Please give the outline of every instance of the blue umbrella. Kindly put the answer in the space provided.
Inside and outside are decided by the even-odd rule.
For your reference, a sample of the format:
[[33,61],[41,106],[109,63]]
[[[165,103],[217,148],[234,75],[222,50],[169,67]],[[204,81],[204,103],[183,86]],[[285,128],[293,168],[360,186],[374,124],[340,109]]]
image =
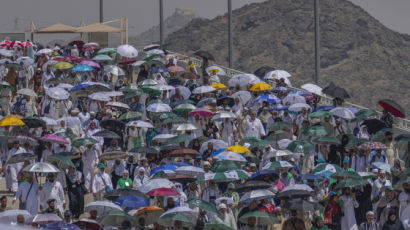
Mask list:
[[264,95],[259,96],[256,100],[256,102],[263,101],[265,101],[269,103],[278,103],[276,102],[280,100],[277,96],[273,95],[266,94]]
[[324,175],[326,179],[327,178],[331,178],[329,177],[335,173],[333,172],[328,170],[324,170],[322,171],[316,172],[315,175]]
[[259,171],[253,174],[252,175],[249,179],[251,180],[259,177],[265,175],[271,175],[276,176],[279,174],[276,171],[272,170],[262,170],[264,171]]
[[277,93],[283,92],[287,92],[291,91],[291,90],[285,87],[279,87],[275,88],[271,91]]
[[287,110],[288,108],[288,107],[281,104],[277,104],[277,105],[270,107],[269,110],[272,111],[274,110],[277,111]]
[[302,180],[320,180],[324,179],[323,176],[319,175],[311,174],[302,174],[301,177]]
[[92,71],[95,69],[87,65],[78,65],[72,68],[73,73],[74,72],[83,72]]
[[139,196],[133,195],[128,195],[126,196],[122,196],[117,198],[114,202],[116,204],[122,207],[125,207],[129,209],[137,209],[143,207],[149,206],[149,201],[147,198]]
[[374,162],[371,164],[381,170],[383,170],[389,173],[390,173],[391,165],[388,164],[383,162]]
[[199,107],[201,107],[209,104],[214,102],[215,104],[216,102],[216,98],[206,98],[198,102],[196,106]]
[[157,68],[159,67],[154,67],[150,69],[150,72],[155,73],[164,72],[168,72],[170,71],[166,68],[161,67]]
[[295,91],[290,94],[312,94],[310,92],[306,91]]
[[210,155],[212,157],[219,154],[220,153],[226,150],[226,148],[221,148],[223,149],[220,149],[214,152]]
[[313,112],[319,111],[321,110],[325,111],[329,111],[334,108],[336,107],[329,105],[322,105],[324,106],[320,106],[314,109]]
[[48,230],[62,229],[67,230],[81,230],[78,226],[73,224],[69,224],[65,222],[56,222],[52,223],[49,223],[41,226],[41,229]]
[[151,172],[151,175],[153,175],[158,172],[160,171],[169,170],[173,171],[178,168],[178,166],[171,164],[167,165],[163,165],[153,169]]

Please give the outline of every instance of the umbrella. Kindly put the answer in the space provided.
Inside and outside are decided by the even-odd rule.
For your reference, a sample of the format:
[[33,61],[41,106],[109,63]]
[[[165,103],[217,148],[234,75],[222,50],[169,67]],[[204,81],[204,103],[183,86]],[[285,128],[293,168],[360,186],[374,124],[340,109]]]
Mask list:
[[181,104],[175,107],[174,110],[178,112],[189,112],[197,108],[193,105],[188,103],[183,103],[185,104]]
[[195,150],[191,149],[177,149],[179,150],[175,150],[170,153],[169,156],[173,157],[189,155],[191,156],[195,156],[199,155],[199,152]]
[[195,88],[192,92],[192,94],[200,94],[212,92],[216,90],[215,88],[208,85],[204,85],[206,86],[202,86]]
[[68,144],[68,140],[63,137],[55,135],[49,134],[50,135],[45,135],[42,137],[40,138],[44,141],[48,142],[52,142],[62,144]]
[[84,82],[70,89],[70,92],[81,90],[86,91],[98,91],[96,92],[105,91],[112,91],[109,85],[103,84],[104,83],[94,82]]
[[55,222],[53,223],[49,223],[41,226],[41,229],[44,230],[53,230],[57,229],[72,230],[82,230],[78,226],[74,224],[70,224],[65,222]]
[[140,120],[136,121],[131,121],[126,124],[126,126],[132,126],[140,128],[154,128],[154,127],[151,123],[142,121]]
[[383,162],[373,162],[372,165],[381,170],[385,170],[385,171],[390,173],[391,167],[392,166],[388,164]]
[[193,166],[184,166],[177,168],[175,171],[176,173],[185,175],[194,176],[202,178],[204,176],[205,172],[202,168]]
[[260,211],[250,211],[252,212],[248,212],[241,216],[239,219],[242,223],[247,223],[249,217],[250,218],[256,218],[257,223],[260,225],[271,225],[277,223],[281,222],[280,221],[277,217],[266,212]]
[[126,59],[122,59],[119,63],[120,64],[125,65],[133,63],[137,61],[137,59],[135,58],[124,58]]
[[217,105],[219,106],[223,106],[227,105],[230,106],[234,106],[235,103],[233,98],[232,97],[224,96],[225,97],[221,97],[217,99]]
[[94,69],[93,67],[86,65],[77,65],[71,69],[71,71],[76,72],[84,72],[93,71]]
[[163,84],[159,84],[152,87],[157,90],[162,91],[174,90],[176,88],[170,85]]
[[287,149],[293,152],[294,153],[306,153],[311,151],[314,150],[314,145],[310,142],[306,140],[296,140],[298,141],[294,141],[288,145]]
[[222,89],[226,89],[227,88],[224,84],[220,83],[215,83],[210,86],[212,87],[219,90]]
[[92,58],[93,61],[100,62],[106,61],[110,61],[114,60],[109,56],[104,54],[100,54]]
[[166,141],[164,145],[176,144],[179,143],[184,142],[190,138],[188,136],[184,134],[185,135],[180,135],[170,138]]
[[45,90],[45,91],[48,96],[57,100],[64,100],[69,98],[70,97],[69,93],[65,90],[64,89],[55,87],[56,88],[49,88]]
[[343,99],[350,98],[350,96],[345,89],[342,88],[337,86],[332,82],[329,85],[322,90],[323,93],[328,95],[334,98],[338,98]]
[[312,93],[319,95],[323,95],[322,90],[323,89],[319,86],[311,83],[308,83],[303,85],[302,84],[301,88],[306,90]]
[[270,158],[274,157],[289,156],[294,154],[291,151],[287,150],[276,150],[278,151],[273,151],[269,152],[266,156],[262,156],[267,159]]
[[249,149],[243,146],[239,145],[234,145],[229,147],[224,151],[231,151],[237,153],[251,153]]
[[206,118],[209,117],[213,116],[214,114],[211,110],[202,108],[197,108],[189,112],[189,115],[192,116],[198,115],[198,116]]
[[74,224],[78,226],[82,229],[84,228],[88,230],[104,230],[104,229],[97,221],[89,219],[81,219],[73,223]]
[[262,169],[265,170],[270,169],[274,170],[285,169],[293,168],[294,166],[288,162],[286,161],[277,161],[273,162],[270,162],[265,165]]
[[201,209],[202,210],[208,211],[219,215],[220,214],[215,205],[211,203],[201,199],[196,198],[192,198],[187,201],[187,205],[188,204],[191,206],[197,207]]
[[114,101],[114,102],[112,101],[110,102],[109,102],[105,105],[109,106],[122,108],[126,109],[130,109],[129,105],[126,104],[121,102]]
[[235,170],[240,169],[240,168],[239,164],[233,161],[217,161],[213,166],[211,170],[214,172],[223,172]]
[[19,153],[21,154],[16,154],[12,156],[7,160],[7,164],[14,164],[23,162],[27,161],[36,160],[37,158],[38,157],[33,154],[29,153]]
[[54,63],[53,68],[63,70],[69,69],[73,68],[73,65],[71,63],[67,62],[59,62],[55,64]]
[[168,70],[171,72],[184,72],[185,70],[183,67],[179,66],[172,66],[168,67]]
[[272,131],[283,130],[287,130],[292,128],[292,124],[291,124],[287,122],[279,121],[274,123],[268,127],[268,131]]
[[360,121],[369,117],[377,114],[377,112],[373,110],[369,109],[361,109],[361,110],[355,113],[355,118],[351,121],[355,122],[356,121]]
[[125,113],[120,116],[119,119],[121,120],[125,120],[123,121],[129,120],[136,119],[142,116],[143,115],[139,112],[134,112],[130,111],[130,112]]
[[214,56],[210,53],[206,51],[200,50],[196,52],[195,51],[194,55],[199,56],[199,57],[213,61],[215,61],[215,60]]
[[100,159],[104,159],[108,161],[112,160],[119,159],[127,157],[126,153],[122,151],[107,151],[109,152],[104,152],[100,157]]
[[358,147],[358,149],[368,150],[383,149],[387,149],[387,146],[384,144],[380,142],[365,142],[361,144]]
[[356,138],[349,140],[348,144],[345,146],[349,148],[354,148],[363,143],[368,142],[369,142],[369,140],[364,138]]
[[110,200],[110,201],[114,201],[118,198],[122,196],[135,195],[133,196],[145,197],[145,194],[137,190],[127,189],[122,189],[118,188],[111,191],[104,196],[104,198]]
[[165,210],[161,208],[156,206],[150,206],[142,208],[135,210],[135,212],[131,211],[128,213],[132,215],[137,219],[144,218],[145,220],[146,225],[152,224],[158,221],[158,220],[160,216],[164,211]]
[[261,102],[265,101],[269,103],[276,103],[280,101],[280,97],[279,99],[277,96],[269,94],[265,94],[260,96],[255,100],[257,102]]
[[18,141],[20,143],[28,142],[32,145],[37,145],[37,140],[34,139],[30,137],[26,136],[18,135],[20,136],[14,136],[9,138],[10,143],[11,142]]
[[184,124],[180,124],[176,129],[176,131],[189,131],[196,130],[197,128],[196,126],[190,123],[182,123]]
[[278,173],[276,171],[270,170],[261,170],[263,171],[259,171],[251,175],[250,180],[266,180],[268,177],[268,180],[272,180],[273,181],[277,179],[278,177]]
[[1,121],[0,119],[0,127],[9,126],[22,126],[26,124],[20,119],[20,118],[12,116],[6,116],[8,117],[4,117]]
[[122,196],[117,198],[114,202],[114,204],[116,204],[121,207],[131,208],[132,209],[136,209],[142,207],[148,206],[149,204],[149,200],[144,196],[126,195],[128,196]]
[[14,222],[15,224],[17,221],[17,216],[19,215],[23,215],[25,220],[27,221],[31,216],[31,215],[28,211],[24,210],[6,210],[0,213],[0,223],[5,223],[9,224]]
[[138,57],[138,52],[133,46],[126,44],[125,45],[121,45],[117,47],[117,53],[122,56],[128,58],[134,58]]
[[116,53],[116,49],[114,48],[102,48],[104,49],[100,49],[97,53],[98,54],[104,54],[108,55],[110,54],[114,54]]
[[23,95],[36,97],[37,95],[32,89],[26,88],[25,88],[18,90],[17,93]]
[[336,173],[331,176],[331,177],[336,178],[358,178],[362,177],[357,173],[352,171],[343,171],[345,170],[337,172]]
[[246,183],[242,184],[239,185],[236,190],[239,192],[243,192],[253,190],[263,189],[267,189],[271,188],[271,185],[267,182],[258,180],[254,180],[252,179],[256,177],[251,177],[252,180],[248,180]]
[[111,99],[108,95],[103,92],[95,92],[97,93],[92,93],[92,94],[87,97],[91,99],[93,99],[91,100],[106,102],[111,101]]
[[290,94],[288,95],[282,100],[283,104],[290,104],[290,105],[298,103],[302,103],[306,104],[306,101],[304,97],[298,94]]
[[49,223],[57,222],[61,222],[62,220],[58,215],[51,213],[46,213],[44,214],[38,214],[29,218],[28,222],[32,225],[37,226],[38,226]]
[[340,145],[341,143],[342,142],[338,139],[334,137],[328,136],[323,136],[319,137],[313,140],[313,142],[320,144],[331,145]]
[[323,180],[324,178],[324,177],[320,175],[310,174],[303,174],[299,177],[303,180]]
[[104,66],[104,71],[113,75],[120,76],[124,76],[125,74],[125,73],[120,67],[113,65],[106,65],[108,66]]
[[160,103],[153,103],[155,104],[151,104],[147,107],[147,111],[152,112],[156,112],[158,113],[163,112],[170,112],[172,110],[170,106],[168,104]]
[[143,192],[144,194],[154,189],[159,188],[171,188],[175,185],[170,180],[162,178],[158,179],[153,179],[149,180],[142,185],[139,189],[139,191]]
[[46,125],[46,122],[40,118],[38,117],[33,116],[31,117],[25,117],[21,120],[30,128],[33,128],[42,127]]
[[308,136],[312,136],[316,137],[323,136],[327,135],[328,133],[325,127],[320,125],[312,125],[314,126],[310,126],[303,131],[303,135]]
[[55,173],[60,172],[60,170],[51,164],[44,162],[38,162],[31,164],[27,166],[22,170],[24,171],[33,172],[50,173]]
[[265,74],[264,79],[267,80],[276,80],[274,79],[278,80],[284,78],[288,78],[292,76],[286,71],[282,70],[273,70],[275,71],[271,71]]
[[332,164],[324,163],[323,163],[316,165],[313,169],[313,173],[316,173],[324,171],[329,171],[333,173],[339,172],[343,170],[340,166]]
[[378,102],[379,105],[389,112],[394,116],[402,118],[405,118],[405,111],[399,104],[392,100],[388,99],[383,99]]
[[239,202],[244,203],[248,203],[254,200],[259,200],[269,198],[273,198],[275,194],[270,191],[266,189],[260,189],[256,190],[253,190],[244,194],[241,198]]
[[208,142],[212,142],[213,144],[213,149],[216,150],[224,148],[228,148],[228,144],[225,141],[216,139],[210,139],[212,140],[207,141],[202,144],[199,152],[203,152],[207,149],[208,143]]
[[71,167],[75,168],[75,166],[68,157],[66,157],[62,155],[56,154],[52,154],[47,157],[47,161],[50,162],[56,162],[59,167],[59,168],[66,169],[70,168]]
[[310,110],[311,108],[308,104],[304,103],[297,103],[290,105],[288,108],[289,111],[295,112],[299,112],[303,109]]
[[212,72],[215,72],[217,75],[222,76],[226,75],[225,71],[220,67],[218,66],[210,66],[205,69],[208,74],[211,75],[212,75]]
[[200,79],[200,76],[194,73],[189,72],[185,72],[180,75],[182,78],[189,79],[196,79],[194,80]]
[[36,52],[36,55],[46,54],[50,54],[53,53],[53,50],[46,48],[44,49],[42,49]]
[[384,121],[377,119],[367,119],[363,121],[362,124],[366,125],[368,133],[370,134],[374,134],[386,127],[386,125]]
[[329,116],[329,118],[331,114],[329,112],[322,110],[320,110],[309,114],[309,117],[312,118],[320,118],[325,116]]
[[169,227],[175,226],[175,221],[178,221],[182,223],[182,226],[189,228],[195,224],[191,222],[195,221],[192,219],[190,219],[183,215],[175,213],[171,213],[173,214],[165,214],[167,215],[162,214],[159,218],[157,222],[162,226]]
[[312,201],[303,200],[297,199],[299,200],[292,200],[285,204],[285,208],[289,209],[290,210],[297,210],[302,212],[309,211],[316,212],[314,211],[320,210],[324,210],[324,207],[317,203],[311,202]]
[[162,143],[163,142],[164,142],[171,138],[176,136],[177,135],[169,134],[159,134],[157,135],[152,139]]
[[85,65],[95,68],[101,68],[100,64],[97,63],[93,61],[89,60],[84,60],[80,62],[81,65]]
[[114,119],[103,119],[100,123],[101,127],[105,128],[106,129],[112,130],[113,129],[115,130],[117,128],[124,129],[126,124],[121,121]]
[[246,104],[252,97],[249,91],[239,91],[234,93],[230,96],[233,98],[239,98],[241,103],[244,104]]
[[184,216],[191,220],[197,220],[199,214],[198,211],[195,210],[185,206],[180,206],[182,207],[178,207],[170,209],[163,214],[162,214],[161,218],[162,217],[168,214],[179,214]]
[[243,170],[237,169],[236,170],[232,170],[223,172],[210,173],[206,173],[204,176],[205,180],[213,180],[217,182],[224,182],[240,180],[245,180],[249,178],[250,176],[250,174]]
[[255,74],[256,76],[261,78],[265,76],[266,74],[274,69],[275,69],[275,68],[268,66],[263,66],[261,67],[260,67],[253,72],[254,76]]
[[59,83],[56,87],[58,88],[62,88],[66,90],[70,90],[72,87],[73,89],[73,85],[66,83]]
[[101,225],[106,226],[117,226],[117,227],[121,226],[124,221],[129,221],[133,226],[137,225],[137,220],[132,216],[122,211],[112,211],[107,213],[106,213],[101,216],[99,216],[97,220]]
[[353,112],[347,108],[341,107],[337,107],[329,111],[333,116],[335,116],[343,118],[347,120],[351,120],[355,118],[355,116]]
[[348,187],[351,188],[361,186],[368,184],[369,183],[365,180],[361,178],[348,178],[338,182],[338,183],[335,188],[335,189],[339,189]]
[[179,196],[180,194],[179,192],[174,189],[170,188],[157,188],[152,190],[147,193],[148,196]]
[[311,196],[314,191],[311,187],[305,184],[293,184],[284,188],[277,196],[277,198],[289,197],[300,196]]
[[154,149],[156,148],[144,147],[137,147],[132,149],[128,152],[136,153],[145,154],[159,154],[158,150]]
[[157,172],[169,170],[172,171],[176,170],[178,167],[178,166],[171,164],[167,164],[169,165],[162,165],[151,170],[151,175],[153,175],[157,173]]
[[410,177],[404,177],[398,181],[397,182],[394,186],[395,189],[400,190],[404,190],[403,185],[406,184],[410,184]]
[[78,147],[82,146],[93,145],[99,142],[93,138],[79,138],[75,140],[70,144],[74,147]]
[[247,160],[240,154],[234,152],[226,151],[228,152],[223,152],[213,157],[218,161],[232,161],[243,162],[247,162]]
[[226,119],[236,119],[236,115],[234,113],[230,112],[223,111],[221,112],[220,112],[214,115],[212,118],[213,121],[224,121]]
[[253,85],[250,89],[250,91],[255,92],[265,91],[273,89],[271,88],[273,87],[269,85],[269,84],[261,82],[262,83],[257,83]]

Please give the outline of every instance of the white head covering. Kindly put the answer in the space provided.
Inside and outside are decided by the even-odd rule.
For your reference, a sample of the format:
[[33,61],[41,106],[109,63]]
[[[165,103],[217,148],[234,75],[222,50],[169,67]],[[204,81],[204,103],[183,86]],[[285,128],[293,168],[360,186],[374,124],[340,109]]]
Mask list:
[[224,203],[220,203],[218,206],[218,210],[221,209],[227,209],[227,207]]

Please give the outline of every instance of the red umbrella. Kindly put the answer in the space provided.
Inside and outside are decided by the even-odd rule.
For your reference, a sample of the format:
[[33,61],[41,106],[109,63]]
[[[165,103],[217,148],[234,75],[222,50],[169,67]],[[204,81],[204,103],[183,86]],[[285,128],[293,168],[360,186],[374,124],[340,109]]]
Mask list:
[[148,196],[177,196],[181,194],[177,191],[171,188],[157,188],[152,190],[147,193]]
[[8,45],[11,45],[12,42],[7,40],[4,40],[0,45],[2,47],[4,47]]
[[74,61],[78,59],[77,57],[71,56],[66,56],[65,58],[64,56],[64,61]]
[[77,58],[76,61],[75,59],[76,63],[81,63],[83,61],[89,61],[91,60],[84,57],[79,57],[81,58]]
[[198,156],[199,154],[199,152],[195,150],[191,149],[179,149],[172,151],[170,154],[170,156],[174,157],[178,156],[182,156],[189,155]]
[[82,219],[73,223],[74,224],[78,226],[79,226],[82,230],[84,226],[86,230],[104,230],[98,222],[90,219]]
[[138,60],[135,58],[125,58],[127,59],[123,59],[118,63],[121,64],[130,64],[135,62]]
[[63,57],[54,57],[53,60],[59,62],[65,61],[65,58]]
[[180,66],[171,66],[168,68],[170,72],[183,72],[184,70],[184,68]]
[[405,118],[405,112],[404,110],[399,104],[392,100],[388,99],[383,99],[378,102],[381,107],[382,107],[389,112],[394,116],[402,118]]
[[89,45],[91,46],[87,46],[85,49],[85,51],[94,50],[99,48],[99,46],[93,45]]
[[368,150],[381,149],[387,149],[387,146],[382,143],[378,142],[366,142],[358,146],[358,149]]
[[81,51],[82,51],[82,50],[84,43],[84,42],[80,40],[76,40],[71,42],[68,44],[70,46],[77,45],[78,50]]

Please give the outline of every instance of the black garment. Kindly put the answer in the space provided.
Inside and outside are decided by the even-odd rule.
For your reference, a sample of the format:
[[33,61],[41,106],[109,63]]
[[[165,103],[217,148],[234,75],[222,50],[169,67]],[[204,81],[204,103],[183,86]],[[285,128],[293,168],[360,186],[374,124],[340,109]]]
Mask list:
[[382,228],[382,230],[405,230],[405,229],[402,223],[398,218],[398,216],[395,221],[396,222],[393,222],[389,220],[385,222]]
[[69,209],[72,213],[74,218],[78,218],[80,215],[84,213],[84,194],[86,193],[83,180],[83,175],[81,181],[81,183],[76,182],[72,183],[70,179],[68,177],[66,178],[68,194],[69,202]]
[[391,114],[389,113],[385,114],[381,117],[381,120],[385,122],[386,126],[386,127],[391,128],[393,127],[393,118]]
[[133,178],[132,179],[134,178],[134,174],[135,168],[139,167],[138,166],[138,164],[136,163],[131,163],[127,161],[125,168],[129,173],[129,178]]
[[368,184],[364,186],[363,191],[359,190],[356,191],[356,200],[357,200],[359,204],[359,208],[355,208],[355,216],[357,223],[361,223],[366,221],[366,212],[372,209],[371,197],[368,195],[371,194],[372,188],[370,184]]
[[337,152],[337,146],[333,145],[332,145],[331,144],[330,149],[328,156],[328,159],[329,163],[339,165],[337,166],[341,166],[341,160],[340,153]]
[[143,81],[143,80],[147,79],[148,75],[148,71],[144,69],[144,70],[139,71],[138,75],[138,79],[139,81]]

